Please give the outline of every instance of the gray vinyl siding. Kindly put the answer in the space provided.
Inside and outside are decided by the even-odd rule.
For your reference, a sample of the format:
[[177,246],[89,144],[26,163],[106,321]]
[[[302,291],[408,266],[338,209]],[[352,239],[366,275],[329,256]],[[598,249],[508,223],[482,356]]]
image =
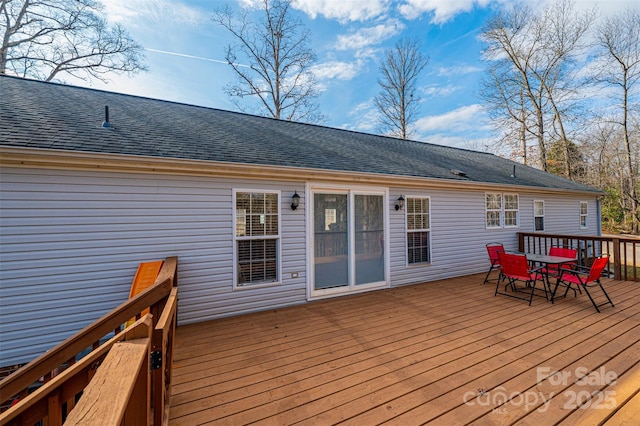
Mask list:
[[[521,194],[520,199],[520,215],[522,232],[534,232],[533,200],[544,201],[545,209],[545,219],[544,217],[545,228],[543,232],[547,233],[579,235],[588,235],[593,236],[599,234],[597,203],[594,197],[558,195],[541,195]],[[580,201],[584,201],[588,203],[588,226],[586,230],[580,227]]]
[[[179,258],[179,294],[178,323],[183,324],[305,303],[307,294],[306,196],[304,183],[107,172],[2,168],[0,243],[0,366],[26,362],[68,337],[126,300],[138,263],[174,256]],[[519,192],[520,226],[515,228],[485,229],[485,191],[420,190],[390,187],[388,197],[390,286],[418,283],[487,271],[485,243],[499,241],[511,249],[517,249],[517,231],[533,231],[533,200],[545,200],[545,231],[597,236],[597,211],[594,197],[529,194]],[[233,189],[281,191],[281,283],[274,286],[233,291]],[[431,260],[430,264],[406,265],[405,211],[394,209],[399,194],[430,197],[431,215]],[[589,201],[589,230],[579,228],[579,201]],[[301,197],[297,211],[290,210],[291,196],[296,191]]]
[[[391,236],[391,285],[395,286],[425,282],[468,274],[484,272],[488,269],[487,263],[486,244],[490,242],[502,242],[508,250],[516,250],[518,246],[517,232],[533,232],[533,200],[545,200],[545,232],[579,235],[598,235],[596,201],[594,197],[559,195],[529,194],[517,191],[504,191],[504,193],[514,193],[519,195],[519,226],[487,229],[485,225],[485,191],[464,191],[418,190],[398,188],[390,188],[390,204],[395,205],[395,201],[401,193],[407,196],[429,196],[431,211],[431,264],[406,265],[405,213],[391,210],[390,216]],[[579,201],[589,201],[589,229],[579,229]]]
[[[209,178],[115,173],[2,168],[0,255],[0,301],[0,366],[28,361],[79,330],[126,300],[134,274],[140,262],[178,256],[180,289],[178,321],[182,324],[305,302],[304,195],[297,213],[290,209],[291,195],[297,189],[299,194],[304,186],[280,182],[237,181]],[[273,189],[281,191],[281,246],[282,284],[277,286],[232,292],[233,249],[232,188]],[[299,272],[299,278],[290,279],[291,272]]]

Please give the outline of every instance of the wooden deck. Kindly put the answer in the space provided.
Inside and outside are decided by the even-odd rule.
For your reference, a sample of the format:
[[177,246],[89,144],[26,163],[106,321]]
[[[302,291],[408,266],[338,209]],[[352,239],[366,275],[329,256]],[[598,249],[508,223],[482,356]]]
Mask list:
[[319,425],[342,423],[361,426],[385,423],[402,425],[425,424],[524,424],[549,425],[636,424],[640,415],[640,283],[603,280],[616,307],[604,307],[599,315],[585,295],[558,300],[553,304],[537,297],[530,308],[525,301],[494,295],[495,284],[481,285],[484,275],[476,275],[326,300],[300,306],[179,327],[176,335],[170,425],[228,424],[239,425],[252,423],[282,425],[297,423]]

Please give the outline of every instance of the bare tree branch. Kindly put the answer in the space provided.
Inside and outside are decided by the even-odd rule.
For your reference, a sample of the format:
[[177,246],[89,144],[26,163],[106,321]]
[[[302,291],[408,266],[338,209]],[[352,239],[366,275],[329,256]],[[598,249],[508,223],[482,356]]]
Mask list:
[[[484,52],[491,77],[485,79],[481,96],[493,111],[493,118],[500,117],[505,120],[513,120],[514,124],[526,130],[520,132],[522,145],[526,147],[526,132],[535,135],[542,169],[547,171],[547,146],[549,136],[555,132],[564,145],[565,159],[565,176],[571,177],[569,150],[571,146],[565,124],[576,107],[572,97],[578,82],[574,74],[574,58],[583,48],[582,42],[595,17],[595,11],[588,11],[582,14],[574,13],[571,0],[558,0],[537,15],[529,8],[521,4],[506,12],[500,12],[487,22],[481,33],[486,45]],[[494,75],[507,75],[511,77],[505,82]],[[499,97],[494,92],[503,93]]]
[[135,42],[121,26],[108,27],[101,3],[91,0],[0,0],[0,33],[1,37],[0,56],[0,74],[10,73],[16,75],[50,81],[66,74],[85,80],[92,78],[107,81],[106,75],[111,72],[132,74],[138,71],[146,70],[142,46]]
[[615,16],[606,19],[598,29],[597,38],[600,50],[600,60],[597,69],[596,80],[602,85],[618,87],[620,91],[619,117],[618,124],[621,128],[624,151],[624,167],[626,176],[622,179],[621,194],[626,195],[630,206],[628,210],[632,233],[640,234],[640,196],[638,188],[640,154],[638,154],[640,144],[636,137],[635,144],[632,140],[630,125],[630,114],[631,110],[630,97],[638,89],[637,85],[640,79],[640,12],[633,9],[628,9]]
[[383,75],[377,80],[382,89],[381,93],[373,100],[378,109],[380,130],[384,133],[404,139],[408,138],[412,133],[411,126],[415,119],[420,98],[416,93],[417,78],[428,63],[429,58],[422,55],[419,44],[415,41],[407,39],[401,39],[394,48],[386,51],[384,59],[378,70]]
[[[254,23],[245,9],[236,15],[228,5],[216,11],[213,17],[213,21],[224,27],[234,36],[236,43],[227,46],[225,58],[235,73],[237,81],[225,87],[226,92],[240,110],[247,111],[248,107],[239,101],[246,97],[257,99],[261,106],[260,113],[277,119],[318,122],[324,119],[318,112],[316,81],[310,68],[315,59],[314,53],[307,47],[309,32],[303,29],[300,22],[292,18],[290,10],[291,0],[262,0],[263,19],[258,23]],[[246,61],[249,65],[243,65],[238,61]]]

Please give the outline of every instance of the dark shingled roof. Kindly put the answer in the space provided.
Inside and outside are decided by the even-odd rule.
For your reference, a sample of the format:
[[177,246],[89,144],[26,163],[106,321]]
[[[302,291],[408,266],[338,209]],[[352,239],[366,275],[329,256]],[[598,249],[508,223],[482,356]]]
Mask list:
[[[5,146],[24,147],[73,151],[281,166],[399,176],[410,176],[482,183],[526,186],[560,190],[600,192],[594,189],[491,154],[301,123],[283,121],[221,110],[70,86],[11,77],[0,76],[0,144]],[[105,106],[109,106],[111,129],[102,128]],[[463,171],[467,176],[452,174],[452,169]],[[517,178],[511,177],[515,164]]]

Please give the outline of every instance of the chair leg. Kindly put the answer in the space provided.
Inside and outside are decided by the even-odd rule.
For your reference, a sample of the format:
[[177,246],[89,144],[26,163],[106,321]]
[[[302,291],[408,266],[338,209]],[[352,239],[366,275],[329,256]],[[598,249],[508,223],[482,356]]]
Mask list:
[[[531,291],[529,299],[529,305],[530,307],[533,299],[534,293],[536,286],[536,280],[534,280],[531,284]],[[546,291],[545,292],[546,294]]]
[[604,294],[608,301],[611,305],[613,307],[615,307],[612,301],[605,290],[604,289],[601,283],[602,282],[597,281],[598,284],[600,288]]
[[[510,287],[513,293],[517,293],[517,287],[515,284],[515,279],[506,276],[501,273],[497,281],[494,296],[496,296],[499,294],[517,298],[527,300],[522,297],[518,297],[517,295],[512,295],[507,292],[507,288]],[[500,287],[501,285],[501,281],[504,281],[504,292],[499,292]]]
[[574,293],[574,297],[577,297],[577,292],[580,291],[579,286],[574,287],[572,283],[563,281],[559,279],[557,279],[556,283],[553,290],[551,291],[551,285],[550,283],[549,285],[549,289],[551,292],[551,300],[553,304],[556,297],[557,292],[558,288],[561,284],[566,287],[565,292],[563,295],[563,298],[567,296],[569,290],[573,291]]
[[593,305],[598,313],[600,313],[599,307],[598,306],[595,302],[591,295],[586,286],[584,286],[586,294],[587,294]]
[[490,268],[490,269],[486,275],[485,280],[484,278],[483,284],[486,284],[489,280],[488,281],[489,276],[492,271],[493,268]]
[[[492,271],[500,268],[495,267],[492,265],[489,270],[484,280],[483,284],[485,284],[490,281],[489,278],[490,275]],[[498,282],[500,279],[501,273],[501,269],[500,272],[500,274],[498,278]]]
[[556,283],[551,295],[551,300],[552,304],[554,303],[555,295],[557,291],[559,284],[560,281],[558,280],[556,280]]
[[[595,308],[598,313],[600,312],[599,306],[605,306],[607,302],[604,302],[598,305],[594,300],[591,295],[588,289],[588,285],[584,285],[584,289]],[[616,307],[615,306],[610,298],[599,280],[596,280],[597,285],[598,285],[605,296],[608,302],[612,307]]]

